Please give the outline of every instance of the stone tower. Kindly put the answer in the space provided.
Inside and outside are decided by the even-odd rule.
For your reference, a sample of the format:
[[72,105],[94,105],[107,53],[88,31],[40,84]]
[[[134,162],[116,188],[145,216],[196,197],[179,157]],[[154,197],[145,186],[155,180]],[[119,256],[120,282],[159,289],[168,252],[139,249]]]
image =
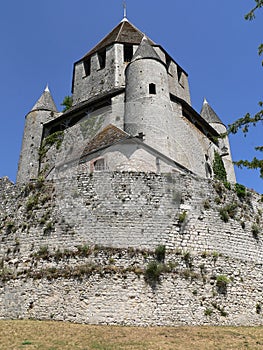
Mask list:
[[126,132],[134,136],[142,134],[146,143],[164,154],[168,156],[172,156],[169,146],[169,136],[172,125],[172,112],[170,100],[168,78],[166,65],[153,48],[145,36],[134,55],[131,61],[126,68],[126,91],[124,127]]
[[56,107],[48,87],[47,86],[45,90],[31,110],[26,116],[23,139],[18,168],[17,177],[17,183],[23,183],[27,182],[31,179],[37,178],[39,173],[39,150],[41,145],[43,129],[44,124],[53,119],[57,117],[59,114]]

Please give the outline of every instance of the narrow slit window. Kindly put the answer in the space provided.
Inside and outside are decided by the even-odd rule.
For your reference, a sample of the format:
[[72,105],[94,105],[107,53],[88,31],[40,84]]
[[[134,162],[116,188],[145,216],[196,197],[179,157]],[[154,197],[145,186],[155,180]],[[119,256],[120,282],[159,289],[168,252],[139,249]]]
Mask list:
[[183,71],[178,65],[177,67],[177,71],[178,81],[182,87],[184,87],[183,78]]
[[133,45],[129,44],[124,44],[124,62],[126,63],[131,62],[133,55]]
[[84,68],[85,76],[89,76],[91,73],[91,59],[89,58],[85,60],[84,63]]
[[171,57],[170,56],[166,54],[165,56],[166,60],[166,63],[168,71],[169,71],[171,63]]
[[105,68],[106,64],[106,49],[104,49],[98,52],[98,57],[100,69],[101,69]]
[[152,84],[149,84],[149,94],[156,94],[156,85],[154,83],[150,83]]

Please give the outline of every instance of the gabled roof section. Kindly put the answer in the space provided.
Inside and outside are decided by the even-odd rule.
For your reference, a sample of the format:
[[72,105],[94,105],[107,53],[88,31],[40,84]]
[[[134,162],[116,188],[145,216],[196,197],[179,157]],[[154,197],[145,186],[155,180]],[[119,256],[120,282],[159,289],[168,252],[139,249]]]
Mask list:
[[[123,43],[139,45],[145,35],[142,32],[126,19],[124,19],[105,37],[90,51],[81,59],[83,59],[90,56],[101,49],[102,49],[114,43]],[[148,39],[151,45],[155,45],[155,44],[152,40]]]
[[47,110],[51,111],[58,112],[54,101],[49,89],[48,86],[47,86],[43,93],[31,110],[31,111],[36,110]]
[[91,140],[88,142],[81,156],[81,158],[86,156],[91,153],[102,148],[108,147],[109,146],[122,140],[126,139],[130,137],[130,135],[125,132],[117,127],[111,124],[106,127],[100,132]]
[[140,45],[132,58],[132,62],[138,59],[145,58],[149,58],[156,59],[162,62],[160,57],[159,56],[153,48],[149,40],[146,36],[144,36],[140,44]]
[[200,113],[203,118],[209,123],[218,123],[223,124],[223,123],[220,119],[216,113],[209,104],[205,98],[203,104],[202,108],[201,113]]

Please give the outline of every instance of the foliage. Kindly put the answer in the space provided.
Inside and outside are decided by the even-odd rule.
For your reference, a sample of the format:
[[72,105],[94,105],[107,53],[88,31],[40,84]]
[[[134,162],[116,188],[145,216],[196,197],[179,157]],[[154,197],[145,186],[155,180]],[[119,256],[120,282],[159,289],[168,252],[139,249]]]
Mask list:
[[159,280],[160,276],[163,271],[163,265],[158,263],[157,262],[153,260],[154,261],[150,261],[146,268],[144,272],[145,281],[152,285],[155,285]]
[[43,141],[41,146],[40,147],[38,152],[40,161],[43,157],[44,157],[52,145],[56,144],[56,149],[59,150],[62,144],[64,137],[64,131],[57,131],[47,136]]
[[29,211],[35,208],[38,204],[38,197],[37,195],[33,195],[29,197],[27,202],[26,205],[26,211]]
[[235,191],[237,195],[240,199],[244,199],[245,198],[247,194],[246,191],[246,187],[244,185],[236,183],[235,186]]
[[225,182],[223,183],[227,182],[227,176],[224,164],[222,160],[222,159],[217,151],[214,151],[214,156],[213,167],[214,177],[219,180]]
[[64,109],[61,111],[64,112],[68,110],[72,107],[73,101],[73,100],[72,96],[65,96],[63,102],[62,101],[61,106],[64,106]]
[[227,276],[223,275],[218,275],[216,278],[216,285],[220,288],[226,288],[229,283],[230,283],[230,281]]
[[156,247],[155,251],[155,255],[158,262],[164,262],[165,259],[165,255],[166,249],[165,245],[160,245]]
[[178,219],[180,224],[184,223],[186,219],[187,215],[187,212],[186,211],[182,211],[184,212],[180,213]]
[[260,230],[257,224],[254,223],[251,228],[252,232],[254,238],[258,239],[258,236],[260,232]]
[[228,222],[230,217],[231,218],[233,219],[235,217],[237,209],[237,204],[235,203],[230,203],[232,204],[227,204],[227,205],[219,209],[221,219],[225,222]]
[[[261,100],[259,103],[260,110],[256,114],[251,116],[249,112],[244,117],[240,118],[230,125],[228,127],[228,133],[232,133],[235,134],[241,129],[245,136],[249,130],[250,125],[255,126],[263,123],[263,103]],[[249,169],[259,169],[260,173],[260,177],[263,178],[263,160],[258,157],[255,157],[251,160],[241,160],[234,162],[237,166],[241,168],[245,167]],[[263,7],[263,0],[255,0],[255,6],[245,16],[245,20],[251,20],[255,19],[255,11]],[[258,48],[258,54],[261,55],[263,54],[263,44],[260,44]],[[263,145],[255,147],[255,150],[262,152],[263,150]],[[262,65],[263,67],[263,60]]]

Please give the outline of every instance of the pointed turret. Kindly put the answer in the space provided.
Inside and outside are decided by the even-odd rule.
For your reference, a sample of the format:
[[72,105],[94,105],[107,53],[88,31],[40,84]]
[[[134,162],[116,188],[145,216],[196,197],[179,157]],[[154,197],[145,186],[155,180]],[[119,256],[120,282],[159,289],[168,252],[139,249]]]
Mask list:
[[131,62],[132,62],[138,59],[143,59],[147,58],[156,59],[163,63],[163,62],[160,57],[153,48],[149,40],[146,36],[144,36],[140,44],[140,45],[133,56]]
[[[218,148],[217,152],[219,152],[225,167],[227,173],[227,177],[228,181],[235,183],[236,181],[233,164],[231,155],[230,150],[230,146],[228,136],[224,136],[226,137],[220,138],[218,140]],[[209,104],[205,98],[204,100],[201,112],[201,116],[220,134],[226,134],[227,130],[226,127],[213,109]]]
[[39,150],[41,145],[43,133],[43,128],[44,124],[50,121],[55,119],[59,114],[53,99],[49,90],[48,85],[40,97],[26,117],[22,146],[18,168],[17,177],[17,183],[25,183],[29,181],[38,177],[39,173]]
[[48,87],[48,85],[47,85],[43,93],[31,110],[31,111],[38,110],[46,110],[56,112],[58,112],[55,103]]
[[220,119],[216,113],[209,104],[206,99],[205,97],[204,100],[202,108],[201,113],[200,113],[203,118],[210,124],[212,123],[216,123],[223,124],[223,123]]

